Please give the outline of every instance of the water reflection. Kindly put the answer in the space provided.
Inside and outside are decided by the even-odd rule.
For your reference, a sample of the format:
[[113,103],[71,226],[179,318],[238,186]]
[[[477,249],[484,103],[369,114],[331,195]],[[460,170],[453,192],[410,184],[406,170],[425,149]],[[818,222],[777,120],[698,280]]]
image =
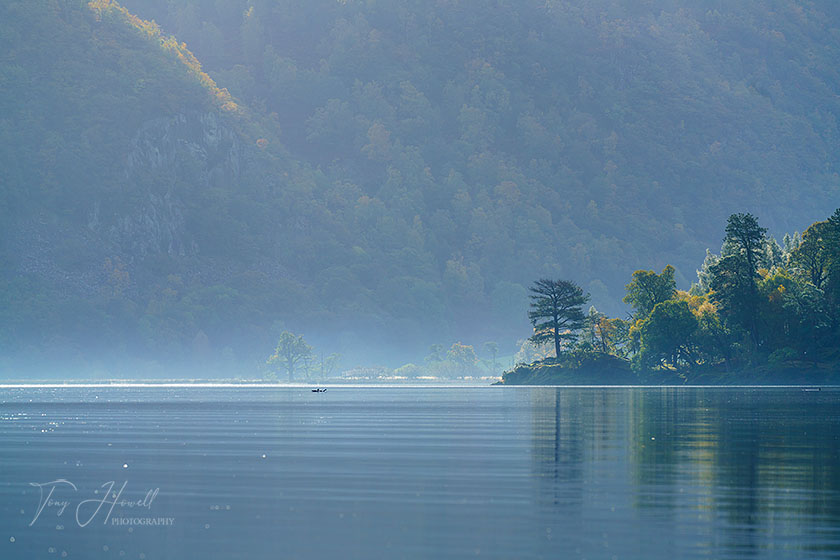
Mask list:
[[[0,558],[15,560],[68,557],[89,560],[210,558],[251,560],[281,558],[520,558],[840,558],[840,391],[809,393],[788,389],[482,388],[456,390],[448,388],[337,388],[319,396],[299,389],[176,390],[0,391]],[[126,528],[99,522],[83,528],[53,512],[31,525],[39,493],[28,482],[71,478],[85,496],[107,480],[128,480],[128,491],[140,498],[147,488],[161,488],[149,514],[175,517],[175,526]]]
[[[557,520],[591,516],[602,521],[618,508],[622,522],[634,528],[641,540],[646,534],[660,550],[686,555],[743,557],[791,554],[822,557],[840,552],[840,392],[827,389],[815,394],[795,389],[657,388],[641,389],[540,388],[531,393],[533,465],[540,503],[552,507]],[[604,542],[624,538],[616,525],[605,522]],[[636,541],[637,552],[647,551],[646,544]],[[663,542],[661,534],[672,537]]]

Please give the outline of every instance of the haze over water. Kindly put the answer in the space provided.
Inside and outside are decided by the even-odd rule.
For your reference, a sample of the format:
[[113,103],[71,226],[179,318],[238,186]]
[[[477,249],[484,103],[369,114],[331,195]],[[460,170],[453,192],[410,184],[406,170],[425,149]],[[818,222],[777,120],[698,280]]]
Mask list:
[[[828,388],[815,392],[794,388],[509,388],[330,387],[326,393],[311,393],[308,388],[0,388],[0,558],[8,559],[367,558],[840,558],[840,391]],[[53,482],[53,503],[37,511]]]

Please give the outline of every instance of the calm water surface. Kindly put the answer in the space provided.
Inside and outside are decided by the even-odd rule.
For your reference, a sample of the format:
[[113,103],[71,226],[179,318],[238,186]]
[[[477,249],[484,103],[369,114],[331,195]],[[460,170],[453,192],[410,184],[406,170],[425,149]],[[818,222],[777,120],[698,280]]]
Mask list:
[[368,388],[334,387],[318,395],[305,388],[0,388],[0,559],[155,559],[594,558],[840,558],[840,390],[804,391],[798,388]]

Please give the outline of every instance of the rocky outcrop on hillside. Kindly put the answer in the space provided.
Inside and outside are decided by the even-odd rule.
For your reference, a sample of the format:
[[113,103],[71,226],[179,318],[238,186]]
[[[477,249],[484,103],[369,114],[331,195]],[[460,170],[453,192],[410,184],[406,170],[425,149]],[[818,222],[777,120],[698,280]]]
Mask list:
[[200,249],[188,230],[184,214],[188,199],[198,190],[237,184],[240,180],[243,160],[241,143],[235,131],[226,125],[215,112],[174,115],[169,118],[159,118],[148,121],[138,131],[126,156],[123,172],[125,184],[123,190],[128,192],[132,203],[115,208],[106,230],[108,236],[133,258],[160,253],[176,256],[195,255]]
[[184,156],[197,165],[191,171],[191,179],[201,185],[218,185],[238,181],[241,175],[242,147],[236,132],[215,112],[178,114],[171,117],[152,119],[143,124],[134,139],[126,158],[124,170],[126,180],[130,182],[137,177],[150,172],[163,173],[173,180],[183,172]]
[[102,267],[119,260],[133,278],[135,269],[147,256],[162,255],[178,258],[199,255],[201,249],[189,229],[189,212],[199,190],[237,185],[243,175],[243,146],[236,132],[218,114],[211,112],[195,112],[148,120],[140,127],[127,150],[121,174],[112,186],[99,185],[100,196],[90,202],[86,216],[59,222],[39,216],[20,216],[7,243],[14,257],[9,264],[17,272],[61,287],[61,293],[89,296],[105,289],[111,275]]

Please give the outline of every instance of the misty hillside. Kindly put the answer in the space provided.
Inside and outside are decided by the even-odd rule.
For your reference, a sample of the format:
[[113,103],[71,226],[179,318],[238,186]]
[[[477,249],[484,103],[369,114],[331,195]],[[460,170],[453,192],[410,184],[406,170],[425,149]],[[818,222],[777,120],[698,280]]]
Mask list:
[[282,327],[305,333],[329,351],[349,353],[362,346],[376,360],[393,348],[416,357],[432,342],[497,340],[507,347],[528,334],[526,287],[539,276],[567,278],[583,284],[599,309],[615,314],[632,270],[675,264],[680,285],[687,288],[708,247],[718,248],[725,219],[731,212],[751,211],[776,235],[803,228],[835,208],[840,197],[838,117],[840,113],[840,15],[832,2],[792,0],[730,2],[658,0],[439,2],[123,0],[124,9],[112,1],[20,0],[0,4],[0,344],[7,363],[36,356],[89,364],[126,355],[148,360],[254,362],[264,358]]

